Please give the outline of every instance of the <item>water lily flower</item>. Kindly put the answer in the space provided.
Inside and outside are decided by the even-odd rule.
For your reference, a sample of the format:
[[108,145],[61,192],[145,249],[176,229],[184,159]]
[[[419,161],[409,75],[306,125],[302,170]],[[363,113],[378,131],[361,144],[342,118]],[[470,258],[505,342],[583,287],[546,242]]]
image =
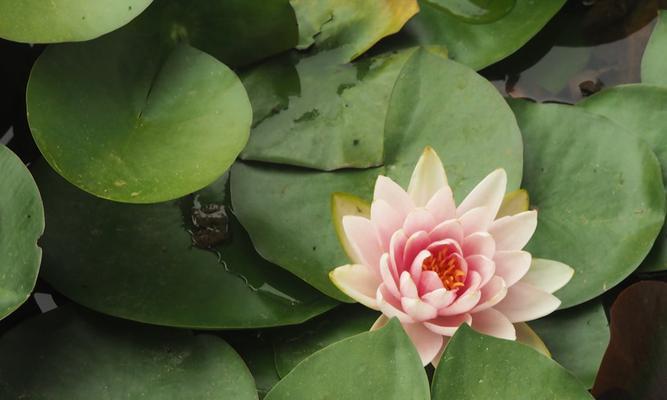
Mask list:
[[369,218],[358,216],[344,216],[342,223],[353,263],[335,268],[329,276],[337,287],[353,299],[383,314],[370,329],[378,329],[391,318],[396,317],[412,340],[424,364],[437,363],[448,340],[463,322],[482,333],[510,340],[516,340],[515,323],[537,319],[555,311],[561,303],[552,293],[566,284],[572,276],[574,270],[555,261],[536,273],[529,273],[532,255],[523,250],[537,227],[537,212],[533,210],[496,218],[504,197],[507,181],[506,171],[499,169],[493,171],[476,186],[460,204],[456,205],[443,165],[433,149],[428,146],[415,167],[407,192],[387,176],[377,177]]

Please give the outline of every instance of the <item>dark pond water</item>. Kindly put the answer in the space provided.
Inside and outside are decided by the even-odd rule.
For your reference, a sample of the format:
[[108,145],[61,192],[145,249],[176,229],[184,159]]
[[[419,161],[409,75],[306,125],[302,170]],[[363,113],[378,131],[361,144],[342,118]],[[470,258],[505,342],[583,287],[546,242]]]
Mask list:
[[[505,96],[526,97],[541,101],[572,103],[603,88],[639,81],[640,61],[654,22],[658,6],[667,7],[667,0],[571,0],[555,18],[532,40],[512,56],[481,71]],[[24,98],[26,84],[31,66],[42,50],[41,46],[28,46],[0,40],[0,143],[6,144],[29,165],[40,155],[28,131]],[[40,279],[31,299],[16,312],[0,322],[0,334],[29,316],[44,312],[68,301]],[[477,7],[485,2],[470,0],[460,12],[481,22],[486,18],[492,20],[513,4],[513,0],[498,0],[493,7]],[[637,279],[632,276],[622,287]],[[616,289],[611,291],[610,299],[617,293]]]

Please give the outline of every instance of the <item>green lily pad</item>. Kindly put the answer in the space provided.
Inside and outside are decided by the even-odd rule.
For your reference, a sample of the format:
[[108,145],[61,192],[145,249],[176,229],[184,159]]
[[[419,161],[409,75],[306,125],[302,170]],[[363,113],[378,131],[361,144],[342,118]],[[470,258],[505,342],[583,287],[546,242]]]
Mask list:
[[432,400],[467,399],[489,399],[506,400],[529,399],[593,399],[584,387],[567,371],[551,359],[520,343],[491,337],[477,333],[471,328],[464,324],[457,331],[448,344],[434,376],[432,395]]
[[36,0],[24,0],[17,2],[13,0],[0,0],[0,38],[27,43],[49,43],[83,41],[92,39],[114,30],[126,24],[139,15],[151,4],[152,0],[98,0],[94,1],[82,0],[54,0],[50,1]]
[[658,19],[645,50],[642,58],[641,67],[641,77],[642,83],[667,86],[667,54],[665,50],[667,47],[667,10],[660,10],[658,14]]
[[667,367],[667,282],[644,281],[635,284],[626,289],[618,296],[611,309],[611,340],[598,374],[592,392],[597,397],[601,399],[660,399],[664,397],[664,380]]
[[284,377],[302,361],[314,353],[334,343],[360,333],[367,332],[380,315],[378,312],[356,305],[341,305],[335,309],[303,324],[296,326],[283,328],[271,336],[274,345],[275,357],[275,366],[280,377]]
[[258,395],[261,400],[280,379],[276,367],[274,360],[274,350],[268,334],[262,331],[252,331],[242,330],[240,331],[226,331],[221,335],[225,341],[231,345],[236,350],[248,367],[254,379]]
[[225,176],[206,189],[174,201],[151,205],[137,205],[109,202],[80,191],[63,180],[43,162],[33,168],[39,185],[44,194],[46,213],[49,223],[43,239],[45,258],[42,276],[57,290],[78,303],[110,315],[152,324],[209,329],[262,327],[300,323],[333,307],[335,303],[282,269],[265,261],[254,250],[247,235],[230,211],[227,180]]
[[596,300],[569,309],[559,311],[546,317],[529,323],[544,342],[552,354],[552,358],[568,370],[588,388],[592,387],[610,338],[608,322],[604,310],[600,301]]
[[646,144],[630,134],[622,127],[605,118],[588,112],[578,107],[554,104],[537,104],[524,101],[511,101],[523,134],[525,149],[524,186],[531,195],[531,205],[538,210],[537,230],[527,248],[536,257],[561,261],[575,269],[574,277],[566,286],[555,294],[562,302],[562,308],[570,307],[594,298],[614,286],[635,270],[648,253],[662,226],[665,215],[665,197],[660,167],[655,155]]
[[299,49],[304,49],[314,45],[319,50],[334,50],[338,53],[339,61],[346,62],[356,58],[385,36],[398,32],[409,19],[420,10],[416,0],[325,0],[321,1],[303,0],[289,0],[295,11],[299,27]]
[[27,104],[31,131],[40,150],[52,167],[72,183],[84,190],[103,198],[130,203],[149,203],[174,199],[205,187],[220,176],[232,163],[247,141],[251,120],[251,108],[245,89],[234,72],[212,57],[192,47],[167,42],[156,29],[157,21],[149,10],[148,14],[120,30],[90,42],[56,45],[46,49],[33,68],[27,91]]
[[[667,110],[664,106],[667,102],[667,88],[638,84],[619,86],[600,92],[586,99],[578,104],[588,111],[605,116],[626,129],[628,133],[632,134],[647,142],[657,156],[662,168],[663,182],[667,182],[667,127],[664,122],[667,118]],[[663,228],[651,252],[640,268],[644,272],[667,270],[667,229]]]
[[[262,65],[246,74],[251,85],[246,85],[254,108],[266,115],[256,115],[251,136],[241,156],[245,160],[263,161],[328,170],[350,167],[359,168],[381,165],[383,160],[383,133],[389,98],[399,73],[413,50],[407,50],[364,59],[353,64],[340,64],[327,51],[313,56],[294,60],[293,71],[286,76],[296,74],[297,78],[284,80],[287,66],[282,59],[275,60],[273,66]],[[274,99],[274,104],[270,108],[264,105],[268,99]]]
[[438,6],[458,18],[466,22],[476,24],[481,24],[493,22],[505,16],[512,10],[515,5],[515,0],[424,0],[428,3]]
[[[516,51],[545,26],[548,21],[555,15],[564,4],[565,0],[540,1],[528,0],[516,0],[513,8],[501,18],[489,23],[480,23],[456,15],[445,9],[426,0],[420,0],[420,12],[406,26],[407,41],[412,45],[419,44],[426,45],[437,44],[447,48],[451,58],[478,70],[502,59]],[[493,3],[505,3],[505,1],[494,1]]]
[[406,187],[408,179],[425,146],[431,146],[441,155],[457,198],[462,199],[479,181],[496,168],[503,167],[508,171],[510,191],[518,187],[522,168],[522,143],[516,120],[502,98],[491,84],[469,68],[426,50],[421,49],[414,52],[406,63],[398,79],[390,102],[385,131],[384,168],[323,172],[266,164],[237,163],[232,169],[231,176],[233,207],[240,221],[248,231],[257,250],[264,257],[288,270],[325,293],[340,300],[349,301],[329,280],[328,274],[333,268],[346,263],[347,259],[337,239],[331,214],[331,195],[335,192],[350,193],[369,201],[378,174],[387,174]]
[[345,400],[372,399],[395,400],[429,400],[428,380],[415,348],[397,320],[392,320],[382,329],[357,335],[335,343],[313,354],[301,362],[268,393],[265,400],[326,400],[330,399]]
[[36,281],[42,256],[42,250],[37,246],[37,242],[44,230],[44,211],[39,191],[30,173],[23,163],[11,150],[0,144],[0,304],[0,319],[12,312],[28,299]]
[[23,323],[0,338],[0,396],[4,399],[61,400],[116,399],[154,399],[253,400],[257,398],[252,376],[241,359],[228,344],[219,338],[203,334],[197,335],[185,330],[173,330],[126,322],[70,308],[59,308]]

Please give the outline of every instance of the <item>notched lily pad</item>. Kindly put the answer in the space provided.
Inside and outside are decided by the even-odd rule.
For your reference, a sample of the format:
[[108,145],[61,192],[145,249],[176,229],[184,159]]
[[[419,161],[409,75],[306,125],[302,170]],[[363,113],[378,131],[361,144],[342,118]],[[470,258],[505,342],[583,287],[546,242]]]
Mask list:
[[42,256],[42,251],[37,242],[44,230],[44,211],[39,191],[30,173],[23,163],[11,150],[0,144],[0,319],[12,312],[28,299],[36,281]]

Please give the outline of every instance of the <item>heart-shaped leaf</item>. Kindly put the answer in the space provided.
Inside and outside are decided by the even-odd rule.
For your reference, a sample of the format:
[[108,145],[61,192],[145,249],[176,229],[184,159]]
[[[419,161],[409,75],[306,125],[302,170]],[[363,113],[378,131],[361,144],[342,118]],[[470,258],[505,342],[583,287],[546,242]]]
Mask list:
[[83,0],[23,0],[18,2],[11,0],[0,0],[0,38],[27,43],[49,43],[83,41],[92,39],[114,30],[126,24],[140,14],[151,4],[152,0],[97,0],[93,1]]
[[37,242],[44,230],[44,211],[39,191],[30,173],[23,163],[11,150],[0,144],[0,319],[9,314],[27,300],[35,284],[39,270],[43,251],[37,246]]
[[563,368],[551,359],[522,344],[479,334],[464,324],[457,331],[448,344],[434,376],[432,391],[432,400],[467,399],[487,399],[506,400],[529,399],[592,399],[585,388]]
[[254,250],[246,233],[231,213],[226,175],[202,191],[174,201],[152,205],[136,205],[111,202],[94,197],[71,186],[42,162],[33,168],[40,188],[45,194],[45,208],[49,223],[43,239],[45,254],[43,277],[59,291],[77,302],[95,310],[123,318],[161,325],[203,328],[250,328],[300,323],[333,307],[335,303],[288,273],[262,259]]
[[70,308],[60,308],[23,323],[3,336],[0,342],[0,397],[4,399],[30,398],[35,400],[152,399],[253,400],[257,398],[253,379],[244,363],[229,345],[219,338],[205,334],[195,335],[189,331],[168,329],[126,322]]
[[371,399],[394,400],[429,400],[428,380],[415,348],[397,320],[392,320],[384,327],[376,331],[363,333],[335,343],[313,354],[301,362],[268,393],[265,400],[326,400],[330,399],[345,400]]
[[231,171],[232,200],[236,214],[249,233],[258,252],[267,259],[283,267],[330,296],[350,301],[329,282],[328,273],[335,267],[346,263],[346,258],[336,237],[331,214],[331,195],[335,192],[349,193],[370,200],[376,176],[386,174],[406,186],[415,164],[425,146],[432,146],[441,156],[447,169],[450,184],[454,188],[457,199],[462,199],[488,172],[503,166],[508,172],[510,190],[518,188],[522,166],[522,149],[521,136],[511,111],[492,85],[467,67],[444,58],[441,54],[421,49],[412,53],[399,76],[390,101],[384,137],[384,167],[364,170],[342,170],[334,172],[321,172],[263,164],[237,163]]
[[537,104],[526,101],[511,101],[524,137],[525,151],[524,186],[530,194],[532,207],[538,209],[538,227],[527,248],[534,256],[563,262],[575,269],[574,278],[555,295],[562,300],[562,309],[590,300],[614,286],[636,269],[651,248],[662,226],[665,213],[665,197],[659,164],[655,155],[646,144],[609,120],[576,107],[554,104]]

